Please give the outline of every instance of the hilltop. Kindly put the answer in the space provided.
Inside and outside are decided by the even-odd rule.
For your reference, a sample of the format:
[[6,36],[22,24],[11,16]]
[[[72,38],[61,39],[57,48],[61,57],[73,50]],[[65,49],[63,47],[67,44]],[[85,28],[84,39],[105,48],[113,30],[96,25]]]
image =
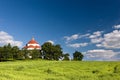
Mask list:
[[88,61],[54,61],[36,60],[27,60],[23,61],[16,61],[0,62],[0,80],[120,80],[120,62],[110,62]]

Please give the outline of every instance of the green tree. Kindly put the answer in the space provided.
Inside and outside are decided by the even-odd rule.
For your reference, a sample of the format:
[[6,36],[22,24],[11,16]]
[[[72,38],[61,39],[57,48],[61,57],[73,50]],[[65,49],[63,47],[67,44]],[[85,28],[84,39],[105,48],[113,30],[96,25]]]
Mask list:
[[58,60],[63,57],[61,56],[63,55],[61,46],[58,44],[57,45],[53,45],[53,58],[54,60]]
[[53,45],[52,43],[48,42],[44,43],[42,46],[42,50],[44,59],[51,60],[59,60],[62,56],[62,50],[61,46],[57,44],[58,45]]
[[3,54],[4,54],[3,51],[3,47],[0,47],[0,62],[3,61],[3,57],[4,59]]
[[43,59],[43,51],[42,50],[38,51],[41,52],[39,54],[39,58]]
[[11,49],[12,51],[12,48],[10,44],[10,43],[7,45],[3,46],[3,51],[2,55],[4,60],[12,59],[13,55]]
[[21,56],[24,56],[25,59],[29,59],[30,51],[26,49],[22,49],[21,52]]
[[12,49],[13,59],[18,59],[18,54],[20,50],[19,50],[18,46],[13,46]]
[[51,60],[52,59],[51,55],[52,57],[52,44],[48,42],[47,42],[43,44],[42,47],[43,55],[44,59]]
[[40,54],[40,51],[36,49],[32,50],[31,49],[31,53],[32,59],[36,59],[39,58]]
[[84,57],[82,53],[77,51],[76,50],[73,54],[73,60],[77,60],[81,61],[83,58]]
[[17,53],[17,59],[22,60],[27,58],[25,58],[25,54],[24,50],[19,50],[19,53]]
[[67,54],[63,54],[63,60],[70,60],[69,57],[69,53],[65,53]]

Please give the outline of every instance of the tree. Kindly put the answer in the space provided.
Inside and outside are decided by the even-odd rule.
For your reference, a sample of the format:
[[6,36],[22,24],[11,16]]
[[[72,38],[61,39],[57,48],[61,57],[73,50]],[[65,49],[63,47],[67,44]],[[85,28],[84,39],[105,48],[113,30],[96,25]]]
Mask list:
[[21,51],[21,55],[23,55],[25,59],[29,59],[29,55],[30,51],[26,49],[22,49]]
[[58,60],[63,57],[61,56],[63,55],[61,46],[58,44],[57,45],[53,45],[53,58],[54,60]]
[[10,44],[10,43],[7,45],[3,46],[3,51],[2,56],[3,54],[3,60],[7,60],[12,58],[13,57],[12,52],[11,53],[12,48]]
[[17,59],[21,60],[26,59],[25,57],[25,53],[24,50],[20,50],[18,54],[17,52]]
[[19,50],[18,46],[13,46],[12,49],[13,59],[17,59],[18,58],[18,54],[20,50]]
[[19,52],[19,48],[17,46],[13,46],[13,48],[10,43],[6,45],[5,45],[2,47],[0,47],[0,61],[9,60],[17,59],[17,56]]
[[0,47],[0,62],[3,61],[3,47]]
[[47,42],[43,44],[42,47],[42,52],[44,59],[51,60],[59,60],[62,56],[62,50],[61,46],[57,44],[58,45],[55,45],[51,44],[53,43]]
[[70,60],[69,57],[69,53],[65,53],[67,54],[63,54],[63,60]]
[[43,56],[43,51],[41,50],[40,49],[39,53],[40,51],[39,58],[43,59],[44,55]]
[[44,59],[51,60],[52,59],[51,55],[52,57],[52,44],[49,42],[47,42],[43,44],[42,47],[43,55]]
[[81,61],[83,58],[84,57],[82,53],[77,51],[76,50],[73,54],[73,60],[77,60]]
[[39,50],[35,49],[30,51],[32,52],[31,53],[32,59],[36,59],[39,58],[40,52]]

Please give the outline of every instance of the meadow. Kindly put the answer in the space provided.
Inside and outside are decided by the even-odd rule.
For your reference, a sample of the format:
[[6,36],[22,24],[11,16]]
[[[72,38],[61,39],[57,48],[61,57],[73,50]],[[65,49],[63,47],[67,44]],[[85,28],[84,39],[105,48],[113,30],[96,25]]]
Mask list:
[[16,61],[0,62],[0,80],[120,80],[120,62],[110,61],[77,61],[52,61],[34,60],[27,60],[23,61]]

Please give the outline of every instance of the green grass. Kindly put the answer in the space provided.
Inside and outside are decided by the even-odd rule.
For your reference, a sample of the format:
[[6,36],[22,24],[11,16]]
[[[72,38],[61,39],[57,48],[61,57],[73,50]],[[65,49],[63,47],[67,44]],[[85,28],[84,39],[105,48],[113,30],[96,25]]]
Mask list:
[[27,61],[23,61],[5,62],[0,62],[0,80],[120,80],[120,62],[108,62],[90,61],[80,61],[82,62],[76,61],[51,61],[33,60],[29,60]]

